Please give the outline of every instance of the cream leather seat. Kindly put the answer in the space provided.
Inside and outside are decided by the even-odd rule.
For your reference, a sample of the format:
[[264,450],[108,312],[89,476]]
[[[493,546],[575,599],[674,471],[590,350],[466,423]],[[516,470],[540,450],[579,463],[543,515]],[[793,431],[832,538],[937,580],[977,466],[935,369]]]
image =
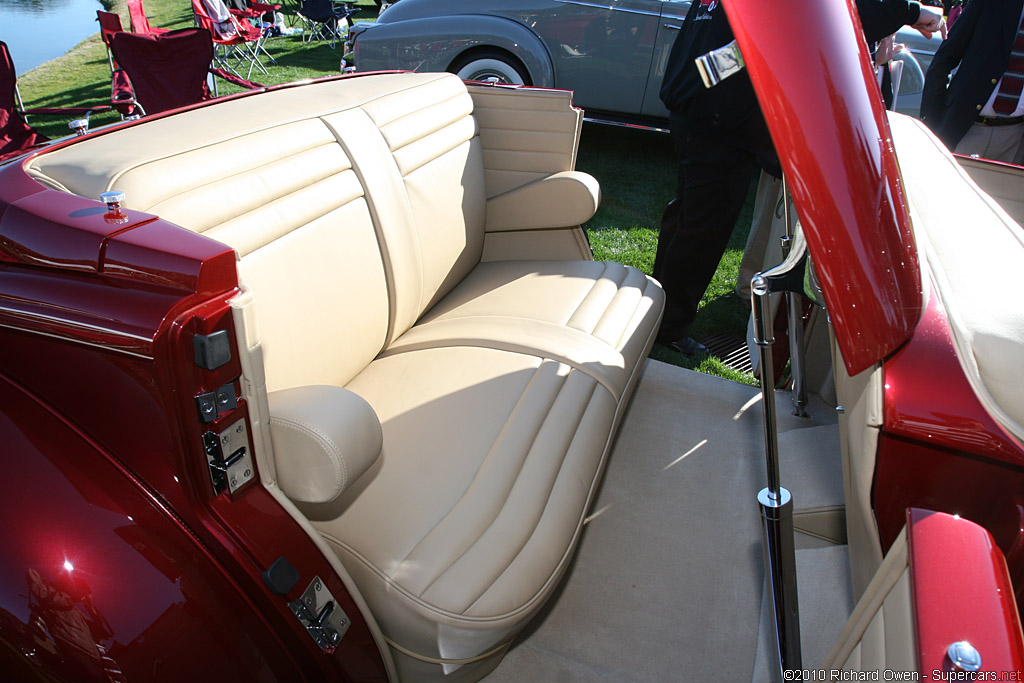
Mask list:
[[514,636],[552,593],[572,554],[619,420],[658,326],[664,296],[657,284],[633,268],[592,261],[579,225],[592,215],[600,196],[595,180],[573,170],[581,117],[565,93],[474,88],[447,74],[393,74],[319,83],[224,102],[85,141],[34,160],[29,172],[51,187],[91,197],[111,188],[126,191],[128,208],[149,212],[236,248],[241,278],[254,296],[239,298],[252,418],[268,428],[264,446],[274,452],[260,472],[266,486],[280,486],[335,550],[383,632],[404,678],[477,678],[495,665]]

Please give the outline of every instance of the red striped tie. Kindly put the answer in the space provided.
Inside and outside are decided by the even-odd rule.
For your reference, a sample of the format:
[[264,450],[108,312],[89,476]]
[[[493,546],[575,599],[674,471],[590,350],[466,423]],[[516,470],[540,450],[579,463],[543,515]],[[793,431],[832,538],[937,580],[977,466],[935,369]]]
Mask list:
[[1017,32],[1007,68],[1003,75],[999,90],[993,104],[993,108],[997,113],[1005,115],[1012,115],[1017,108],[1024,85],[1024,17]]

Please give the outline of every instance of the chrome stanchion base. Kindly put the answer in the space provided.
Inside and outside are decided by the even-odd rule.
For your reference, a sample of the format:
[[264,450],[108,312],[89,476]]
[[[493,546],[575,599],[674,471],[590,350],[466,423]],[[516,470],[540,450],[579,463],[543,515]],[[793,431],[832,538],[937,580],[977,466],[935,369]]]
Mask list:
[[786,488],[780,488],[778,499],[773,498],[768,487],[758,493],[762,522],[764,558],[773,629],[776,640],[777,666],[774,671],[775,680],[780,682],[784,680],[783,672],[802,669],[794,537],[792,496]]

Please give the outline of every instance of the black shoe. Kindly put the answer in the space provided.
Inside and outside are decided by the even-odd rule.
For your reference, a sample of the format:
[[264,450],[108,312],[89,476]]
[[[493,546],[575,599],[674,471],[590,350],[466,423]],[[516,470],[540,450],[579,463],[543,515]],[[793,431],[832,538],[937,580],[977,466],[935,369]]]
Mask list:
[[688,335],[684,338],[677,340],[661,342],[670,349],[688,356],[705,355],[709,352],[706,346],[698,342]]

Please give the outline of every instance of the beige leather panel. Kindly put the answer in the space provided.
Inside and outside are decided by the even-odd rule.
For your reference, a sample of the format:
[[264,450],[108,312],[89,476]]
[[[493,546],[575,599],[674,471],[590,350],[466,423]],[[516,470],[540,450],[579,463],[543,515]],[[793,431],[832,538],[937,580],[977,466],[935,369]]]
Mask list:
[[444,319],[414,327],[388,347],[381,355],[386,356],[439,347],[470,347],[487,348],[553,359],[586,373],[599,382],[616,398],[621,398],[631,369],[626,367],[623,356],[612,347],[591,336],[561,325],[543,321],[498,316]]
[[[466,115],[472,111],[465,84],[456,76],[446,73],[406,74],[405,87],[381,89],[377,91],[376,96],[363,102],[362,107],[380,130],[389,132],[385,135],[394,149],[435,130],[434,123],[446,119],[451,120]],[[458,112],[452,116],[439,116],[439,112],[445,109],[445,101],[449,111]],[[376,76],[367,80],[375,80]]]
[[475,117],[479,123],[486,171],[487,197],[493,197],[549,174],[575,169],[576,150],[582,125],[582,112],[571,105],[571,93],[563,91],[520,89],[514,91],[484,86],[467,86],[475,104]]
[[[302,189],[308,185],[346,170],[350,165],[321,121],[314,119],[278,126],[271,135],[264,132],[226,139],[168,156],[142,160],[113,177],[109,184],[126,193],[126,203],[141,210],[150,211],[198,232]],[[191,203],[195,204],[187,214],[180,211]]]
[[[1018,267],[1024,256],[1024,230],[990,197],[974,184],[964,169],[921,122],[901,116],[890,117],[917,240],[926,257],[940,297],[948,315],[961,364],[979,399],[1001,424],[1020,439],[1024,439],[1024,394],[1019,391],[1024,375],[1024,300],[1017,294]],[[969,227],[969,239],[965,239],[965,226]]]
[[1024,168],[1006,165],[1000,165],[964,157],[955,157],[956,161],[966,170],[977,185],[990,196],[995,199],[1004,210],[1019,224],[1024,225]]
[[[436,74],[393,74],[370,78],[363,77],[311,84],[220,102],[215,105],[179,113],[80,141],[63,149],[33,159],[27,168],[30,174],[48,176],[72,193],[94,198],[111,186],[111,181],[141,161],[176,156],[188,150],[201,149],[226,140],[236,140],[252,134],[246,157],[274,158],[283,151],[275,145],[273,131],[290,123],[308,120],[370,101],[385,93],[421,86],[424,81],[444,77]],[[127,205],[134,208],[131,195]]]
[[616,397],[621,396],[632,371],[639,365],[658,326],[664,295],[659,285],[639,271],[619,264],[588,261],[550,262],[498,261],[479,265],[411,331],[388,348],[389,353],[409,348],[462,344],[489,346],[560,359],[599,379]]
[[381,426],[371,407],[359,396],[345,389],[332,386],[311,385],[275,392],[269,395],[270,424],[280,487],[292,500],[309,503],[331,503],[368,469],[380,454],[382,446]]
[[400,148],[392,148],[396,163],[401,174],[406,177],[442,156],[458,148],[476,136],[476,128],[474,120],[470,117],[466,116],[426,136],[420,138]]
[[[362,205],[363,189],[351,171],[334,174],[317,181],[301,185],[296,191],[275,200],[270,200],[234,217],[212,224],[203,234],[234,248],[240,257],[244,257],[293,231],[322,219],[351,202],[359,200]],[[160,212],[167,220],[201,229],[208,217],[204,216],[203,206],[218,204],[218,188],[216,182],[194,196],[183,196],[173,203],[168,200]]]
[[567,227],[579,225],[591,219],[600,204],[600,186],[592,176],[577,171],[569,171],[551,175],[487,200],[486,230],[493,231]]
[[910,589],[906,535],[905,529],[893,545],[847,622],[837,642],[823,664],[824,669],[841,669],[849,671],[898,671],[917,671],[916,645]]
[[419,309],[421,313],[427,310],[464,278],[479,261],[483,247],[485,211],[482,167],[478,139],[474,138],[427,164],[405,177],[406,190],[416,223],[422,261],[421,266],[423,287]]
[[[345,559],[392,640],[418,655],[438,657],[472,656],[500,643],[533,611],[555,584],[577,535],[606,447],[617,406],[611,395],[586,375],[555,362],[508,352],[471,348],[441,348],[398,354],[375,361],[348,386],[371,402],[381,421],[385,438],[382,457],[342,499],[338,516],[314,522]],[[333,512],[313,510],[320,517]]]
[[385,245],[382,254],[391,308],[388,341],[413,325],[421,313],[422,289],[422,256],[414,217],[405,186],[385,141],[368,115],[361,108],[328,116],[323,119],[349,157],[355,161],[353,169],[364,187],[374,189],[366,196],[379,244]]
[[240,272],[255,294],[254,304],[263,349],[268,390],[273,391],[310,384],[331,384],[342,386],[367,365],[382,349],[388,326],[389,302],[382,261],[366,204],[360,198],[247,255],[239,264]]
[[593,260],[593,254],[582,228],[571,228],[514,232],[489,232],[485,234],[484,247],[481,260],[485,262],[503,260]]
[[839,415],[839,422],[847,532],[850,560],[853,597],[858,600],[868,585],[882,561],[881,541],[874,515],[871,497],[881,417],[883,374],[881,366],[874,366],[852,377],[847,374],[840,351],[833,336],[831,340],[837,401],[845,409]]

